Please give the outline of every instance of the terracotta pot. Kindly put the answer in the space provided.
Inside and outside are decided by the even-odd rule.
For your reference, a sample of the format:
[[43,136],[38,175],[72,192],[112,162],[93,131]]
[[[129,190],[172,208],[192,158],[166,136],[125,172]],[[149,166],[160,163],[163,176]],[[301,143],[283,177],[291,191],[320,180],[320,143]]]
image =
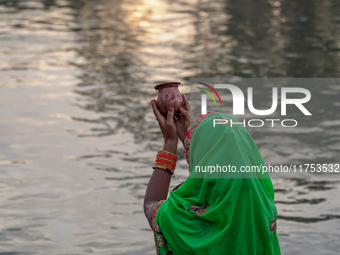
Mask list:
[[161,113],[166,117],[168,111],[170,107],[174,107],[174,116],[179,116],[180,114],[180,107],[184,107],[184,102],[178,89],[178,85],[182,84],[178,82],[168,82],[170,83],[166,83],[160,84],[154,87],[156,90],[158,94],[157,103],[157,105]]

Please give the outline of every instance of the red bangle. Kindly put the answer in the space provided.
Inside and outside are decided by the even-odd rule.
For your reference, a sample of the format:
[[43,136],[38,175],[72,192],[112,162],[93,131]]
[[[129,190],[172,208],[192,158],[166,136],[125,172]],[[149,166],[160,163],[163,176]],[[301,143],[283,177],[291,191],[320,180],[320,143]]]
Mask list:
[[158,158],[162,158],[167,159],[175,163],[177,162],[177,158],[175,158],[169,157],[163,154],[162,156],[162,154],[158,154],[157,157]]
[[162,162],[162,163],[167,165],[171,165],[175,166],[176,164],[176,163],[170,160],[159,157],[157,157],[156,160],[158,162]]
[[156,159],[155,164],[163,165],[167,165],[173,168],[175,168],[176,164],[169,162],[164,160]]
[[160,154],[157,154],[157,157],[167,158],[168,159],[175,162],[177,161],[177,157],[174,157],[174,156],[162,153],[158,153]]
[[173,168],[175,168],[176,164],[171,163],[166,161],[158,160],[156,160],[155,163],[158,164],[159,164],[172,167]]
[[158,152],[153,169],[155,169],[155,168],[167,171],[172,174],[174,174],[175,166],[176,168],[177,157],[176,155],[170,152],[164,151],[158,151]]

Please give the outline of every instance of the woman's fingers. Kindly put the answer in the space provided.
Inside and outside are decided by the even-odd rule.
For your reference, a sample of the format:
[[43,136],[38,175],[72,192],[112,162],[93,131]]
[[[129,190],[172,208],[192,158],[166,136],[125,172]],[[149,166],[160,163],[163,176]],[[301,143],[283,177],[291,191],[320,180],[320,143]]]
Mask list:
[[190,112],[191,112],[191,108],[189,102],[187,98],[184,94],[182,94],[182,98],[184,102],[185,109]]
[[190,115],[188,111],[187,111],[182,107],[181,106],[180,111],[183,116],[185,120],[189,120],[190,122]]
[[161,126],[165,126],[166,122],[165,118],[164,117],[160,112],[157,107],[156,100],[154,99],[152,100],[151,101],[151,102],[154,114],[158,122]]
[[167,114],[166,124],[169,125],[173,125],[174,123],[174,109],[171,107],[170,107]]

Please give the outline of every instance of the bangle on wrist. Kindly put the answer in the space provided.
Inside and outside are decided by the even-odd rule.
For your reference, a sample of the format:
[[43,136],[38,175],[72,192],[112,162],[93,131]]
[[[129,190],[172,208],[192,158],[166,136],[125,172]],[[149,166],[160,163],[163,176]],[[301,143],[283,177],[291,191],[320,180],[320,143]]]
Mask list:
[[167,151],[161,150],[162,151],[158,151],[154,166],[151,168],[155,169],[155,168],[164,170],[172,174],[174,174],[175,166],[176,168],[177,157],[176,155],[172,153]]

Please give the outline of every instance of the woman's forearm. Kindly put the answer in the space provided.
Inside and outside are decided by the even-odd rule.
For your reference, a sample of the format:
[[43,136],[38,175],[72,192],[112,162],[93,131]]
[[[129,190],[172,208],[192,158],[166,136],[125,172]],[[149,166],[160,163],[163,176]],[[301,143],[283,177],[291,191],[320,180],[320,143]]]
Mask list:
[[[172,175],[167,171],[160,169],[155,168],[149,181],[146,191],[144,201],[144,212],[151,226],[152,218],[153,213],[155,205],[161,200],[166,200]],[[176,154],[177,150],[177,145],[178,141],[165,141],[164,145],[163,150]]]
[[[156,201],[165,200],[167,197],[167,195],[171,178],[172,175],[167,171],[160,169],[156,168],[153,173],[150,179],[146,192],[145,198],[145,202],[152,201]],[[177,150],[177,142],[165,142],[163,149],[165,151],[172,152],[170,153],[176,154]]]

